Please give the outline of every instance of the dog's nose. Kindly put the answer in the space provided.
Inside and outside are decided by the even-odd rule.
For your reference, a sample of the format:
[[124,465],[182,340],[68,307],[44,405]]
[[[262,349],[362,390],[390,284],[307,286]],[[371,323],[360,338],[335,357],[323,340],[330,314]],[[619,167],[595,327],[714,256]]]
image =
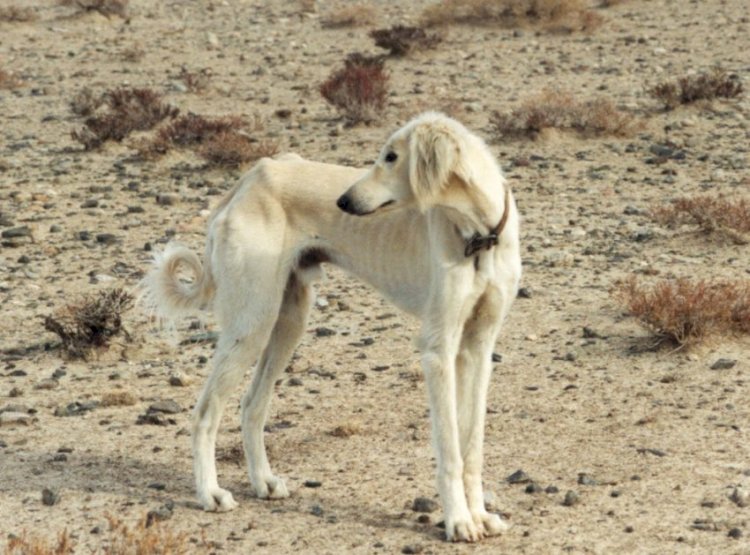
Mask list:
[[341,195],[337,201],[337,205],[341,210],[351,214],[351,205],[350,200],[347,195]]

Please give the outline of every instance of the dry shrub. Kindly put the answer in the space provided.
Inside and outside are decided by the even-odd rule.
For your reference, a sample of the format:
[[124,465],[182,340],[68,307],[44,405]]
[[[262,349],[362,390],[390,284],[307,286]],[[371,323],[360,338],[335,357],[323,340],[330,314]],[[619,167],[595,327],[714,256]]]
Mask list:
[[433,48],[442,40],[441,37],[435,34],[427,34],[422,28],[397,25],[390,28],[374,30],[370,32],[370,37],[374,39],[376,45],[384,49],[388,49],[391,56],[405,56],[414,51]]
[[625,136],[633,131],[635,124],[633,116],[618,110],[612,101],[601,97],[585,101],[579,101],[570,93],[548,90],[526,101],[519,107],[507,113],[494,112],[491,118],[491,125],[499,137],[536,137],[542,130],[551,128],[575,132],[583,136],[601,136],[606,135]]
[[[103,96],[109,110],[100,115],[95,114],[88,117],[85,122],[85,127],[72,132],[72,137],[83,145],[87,151],[98,147],[108,140],[121,141],[133,131],[141,131],[150,129],[166,118],[176,117],[179,110],[170,105],[163,102],[159,93],[147,88],[119,88],[108,92]],[[82,107],[87,103],[81,102]]]
[[735,332],[750,333],[750,281],[716,281],[681,279],[675,280],[663,280],[651,286],[643,286],[632,276],[615,287],[614,296],[625,306],[629,313],[654,334],[658,344],[669,343],[681,348],[699,343],[711,335]]
[[124,18],[127,16],[127,12],[129,0],[57,0],[60,5],[68,7],[74,7],[83,12],[95,11],[107,17],[114,15]]
[[717,234],[728,238],[737,244],[748,244],[750,231],[750,203],[745,199],[729,199],[704,195],[680,198],[675,200],[668,206],[656,208],[650,214],[653,220],[662,225],[673,227],[679,225],[696,225],[706,234]]
[[3,70],[5,69],[0,68],[0,90],[5,89],[13,89],[18,87],[22,85],[22,81],[14,72]]
[[74,553],[74,543],[68,534],[64,529],[53,543],[35,536],[29,536],[26,532],[20,537],[9,537],[5,550],[5,555],[66,555]]
[[177,555],[200,552],[206,552],[206,545],[194,545],[189,542],[186,532],[177,532],[162,522],[144,517],[131,529],[122,520],[110,515],[106,515],[109,526],[109,544],[103,548],[103,554],[108,555]]
[[361,428],[358,424],[354,423],[346,423],[341,425],[337,426],[328,432],[328,435],[335,437],[343,438],[347,438],[361,433]]
[[173,147],[194,147],[202,144],[218,134],[242,129],[245,125],[244,119],[234,116],[215,118],[209,118],[196,114],[190,113],[179,117],[167,125],[159,129],[153,141],[147,145],[147,149],[156,154],[164,153]]
[[743,86],[736,74],[730,74],[721,69],[715,69],[710,72],[695,75],[685,76],[673,81],[662,82],[654,87],[649,91],[651,95],[664,103],[665,109],[671,110],[682,104],[687,104],[701,100],[711,100],[717,98],[735,98],[743,92]]
[[104,95],[95,93],[89,87],[85,87],[76,93],[70,103],[71,111],[75,114],[82,117],[86,117],[91,115],[104,103],[105,99]]
[[375,24],[377,18],[377,11],[373,6],[367,3],[360,3],[347,6],[328,13],[322,18],[321,23],[323,27],[330,28],[357,27]]
[[0,7],[0,21],[9,22],[27,22],[36,20],[38,16],[35,10],[29,7],[10,6],[8,7]]
[[136,404],[138,400],[136,396],[130,392],[126,391],[112,391],[103,395],[100,402],[100,407],[127,406],[132,406]]
[[278,143],[270,140],[256,141],[241,132],[229,131],[213,135],[210,139],[201,144],[196,152],[212,165],[238,167],[261,158],[275,155],[279,149]]
[[601,16],[590,10],[585,0],[442,0],[424,9],[422,16],[423,25],[431,26],[454,24],[459,23],[485,25],[497,25],[506,27],[531,26],[570,31],[581,30],[590,30],[601,24]]
[[94,349],[103,349],[108,347],[110,339],[122,333],[127,337],[127,332],[122,325],[122,315],[133,306],[133,296],[121,288],[99,291],[96,295],[84,297],[82,301],[67,306],[54,315],[47,316],[44,321],[45,329],[58,335],[65,353],[70,357],[86,359]]
[[384,110],[388,91],[388,85],[389,77],[384,68],[384,61],[382,57],[370,57],[357,53],[349,54],[345,62],[344,68],[336,71],[320,86],[320,93],[329,103],[338,109],[351,124],[363,122],[370,123]]
[[146,54],[146,49],[139,43],[134,43],[122,49],[119,53],[118,57],[123,61],[132,63],[136,63],[142,61]]

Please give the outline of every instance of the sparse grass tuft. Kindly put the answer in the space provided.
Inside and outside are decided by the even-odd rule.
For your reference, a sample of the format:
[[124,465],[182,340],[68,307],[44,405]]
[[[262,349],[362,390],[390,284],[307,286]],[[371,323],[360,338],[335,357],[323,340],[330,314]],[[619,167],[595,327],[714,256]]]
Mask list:
[[347,438],[356,435],[361,434],[362,431],[360,426],[355,423],[347,423],[337,426],[328,432],[328,435],[335,437],[343,438]]
[[332,105],[338,109],[351,124],[372,122],[381,114],[385,107],[385,102],[387,97],[389,76],[384,68],[384,61],[382,57],[370,57],[354,52],[347,57],[344,68],[336,71],[320,86],[321,95]]
[[121,333],[128,335],[122,325],[122,315],[133,306],[133,296],[121,288],[101,291],[96,295],[85,297],[81,302],[67,306],[54,315],[47,316],[44,321],[45,329],[58,335],[62,343],[62,347],[66,354],[72,358],[79,358],[86,359],[94,350],[107,348],[111,339]]
[[709,336],[725,333],[750,333],[750,281],[716,281],[680,279],[676,280],[663,280],[649,287],[641,284],[632,276],[616,287],[614,295],[626,308],[629,313],[654,334],[658,344],[668,343],[681,348],[698,344]]
[[705,195],[685,197],[674,200],[669,206],[661,207],[652,210],[650,214],[653,220],[662,225],[670,227],[681,225],[697,225],[705,234],[715,234],[728,238],[736,244],[748,244],[750,240],[750,203],[745,199],[729,199]]
[[456,24],[495,25],[505,27],[533,26],[553,30],[578,31],[582,30],[586,31],[591,30],[601,24],[601,17],[590,9],[584,0],[442,0],[425,8],[422,14],[422,23],[427,26],[434,26]]
[[0,7],[0,21],[5,22],[27,22],[36,20],[38,16],[35,10],[30,7],[8,6],[10,7]]
[[139,43],[134,43],[122,49],[118,54],[119,59],[126,62],[133,63],[141,62],[146,55],[146,51],[144,47]]
[[107,17],[114,15],[124,18],[127,16],[127,12],[129,0],[57,0],[60,5],[68,7],[74,7],[83,12],[95,11]]
[[391,56],[405,56],[414,51],[434,48],[442,39],[436,34],[427,34],[422,28],[397,25],[390,28],[374,30],[370,32],[370,37],[374,39],[376,45],[384,49],[388,49]]
[[101,396],[100,407],[125,406],[132,406],[136,404],[138,400],[135,395],[128,391],[112,391]]
[[[141,131],[150,129],[166,118],[176,117],[180,110],[163,102],[159,93],[147,88],[120,88],[107,92],[104,96],[104,101],[108,107],[108,111],[100,115],[93,114],[86,119],[84,128],[72,132],[72,138],[83,144],[86,150],[91,150],[97,148],[109,140],[121,141],[133,131]],[[88,105],[84,95],[78,103],[74,102],[71,108],[82,110]],[[97,97],[89,95],[93,101]]]
[[54,542],[50,542],[35,536],[30,536],[26,533],[19,537],[9,537],[4,551],[5,555],[66,555],[74,553],[74,543],[68,534],[67,530],[63,530]]
[[190,71],[183,65],[177,78],[182,81],[189,91],[195,93],[200,93],[208,89],[212,74],[210,68],[205,68],[198,71]]
[[737,75],[728,73],[721,69],[715,69],[710,72],[681,77],[677,80],[663,82],[655,86],[649,91],[651,95],[662,102],[666,110],[672,110],[680,105],[692,103],[701,100],[710,100],[718,98],[736,98],[743,92],[743,86]]
[[87,117],[91,115],[104,103],[105,99],[104,95],[94,93],[91,89],[85,87],[76,93],[70,103],[71,111],[78,116]]
[[523,137],[534,138],[545,129],[553,128],[564,131],[571,131],[583,136],[626,136],[634,130],[635,124],[633,116],[618,110],[612,101],[601,97],[579,102],[571,93],[548,90],[528,100],[519,107],[507,113],[494,112],[491,118],[491,124],[498,136],[514,138]]
[[131,530],[122,520],[110,515],[106,516],[110,528],[108,545],[104,549],[104,555],[177,555],[198,552],[205,552],[205,544],[196,546],[191,544],[184,532],[176,532],[166,524],[157,520],[150,520],[146,517],[142,518]]
[[323,27],[328,28],[361,27],[374,24],[377,19],[377,11],[373,6],[367,3],[358,3],[356,4],[347,6],[330,12],[323,17],[321,21]]

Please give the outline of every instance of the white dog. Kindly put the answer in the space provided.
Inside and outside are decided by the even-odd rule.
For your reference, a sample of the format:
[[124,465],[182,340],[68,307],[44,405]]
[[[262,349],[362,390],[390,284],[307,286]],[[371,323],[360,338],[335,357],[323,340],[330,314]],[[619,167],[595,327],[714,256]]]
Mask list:
[[[218,485],[215,461],[215,442],[220,418],[230,392],[239,384],[249,364],[258,360],[252,382],[241,403],[242,435],[251,484],[258,498],[281,498],[289,495],[283,480],[272,473],[265,450],[263,432],[273,386],[303,334],[313,299],[312,283],[322,276],[321,263],[334,263],[371,284],[400,307],[422,319],[419,343],[428,392],[437,468],[437,483],[444,510],[447,540],[473,541],[503,531],[508,525],[485,509],[481,477],[486,398],[491,369],[491,357],[502,322],[516,295],[521,272],[518,219],[514,200],[495,160],[485,143],[456,121],[437,113],[424,113],[390,136],[372,168],[363,170],[307,161],[293,154],[260,161],[221,202],[210,220],[204,261],[184,247],[169,246],[144,280],[145,293],[159,316],[168,318],[212,304],[221,329],[211,374],[196,405],[192,439],[197,496],[206,510],[226,511],[237,507],[231,493]],[[196,274],[192,285],[177,278],[180,264]]]

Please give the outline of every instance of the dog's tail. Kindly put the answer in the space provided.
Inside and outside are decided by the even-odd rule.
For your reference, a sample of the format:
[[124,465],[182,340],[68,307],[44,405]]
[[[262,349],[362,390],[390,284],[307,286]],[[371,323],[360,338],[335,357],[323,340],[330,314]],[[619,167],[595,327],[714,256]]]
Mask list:
[[[209,264],[203,265],[196,253],[179,244],[169,244],[164,251],[155,255],[152,268],[140,283],[140,302],[156,316],[160,322],[173,325],[176,319],[204,307],[213,298],[215,291],[215,284]],[[187,282],[181,279],[179,274],[182,266],[193,274],[193,282]],[[211,251],[209,246],[207,253]]]

